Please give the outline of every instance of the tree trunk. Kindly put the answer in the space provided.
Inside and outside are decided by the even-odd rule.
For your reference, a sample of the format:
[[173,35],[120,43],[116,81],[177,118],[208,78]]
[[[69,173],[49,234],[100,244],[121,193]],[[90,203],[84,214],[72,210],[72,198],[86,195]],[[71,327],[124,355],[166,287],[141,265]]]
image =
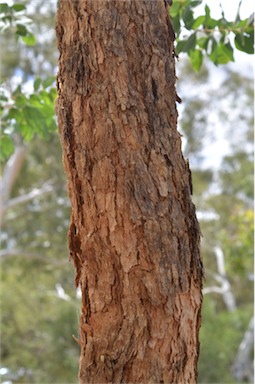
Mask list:
[[174,36],[166,3],[162,0],[153,1],[127,0],[120,1],[60,0],[57,18],[57,36],[60,53],[58,80],[59,97],[57,105],[58,121],[63,150],[63,157],[72,209],[69,236],[69,248],[77,271],[76,284],[82,287],[82,311],[80,319],[80,339],[81,351],[79,377],[81,383],[195,383],[199,348],[198,333],[200,323],[202,268],[199,251],[199,228],[191,198],[190,170],[182,155],[180,135],[177,130],[175,58],[173,51]]

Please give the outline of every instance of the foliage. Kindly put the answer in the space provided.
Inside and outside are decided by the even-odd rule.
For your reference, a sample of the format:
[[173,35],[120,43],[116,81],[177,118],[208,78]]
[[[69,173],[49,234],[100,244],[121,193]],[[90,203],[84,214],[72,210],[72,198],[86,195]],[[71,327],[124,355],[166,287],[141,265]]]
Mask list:
[[24,4],[18,3],[11,6],[6,3],[2,3],[0,6],[0,32],[3,32],[9,29],[14,29],[17,40],[19,38],[26,44],[32,46],[36,43],[36,39],[29,26],[31,24],[32,20],[26,16],[26,8]]
[[203,305],[202,316],[203,321],[200,332],[201,351],[200,351],[198,383],[204,384],[207,383],[231,383],[233,384],[237,382],[230,373],[230,369],[236,355],[237,347],[240,343],[253,312],[252,304],[246,307],[241,307],[233,313],[218,309],[216,305],[216,299],[212,300],[207,296],[205,296]]
[[[13,383],[44,383],[65,382],[74,383],[77,375],[79,354],[79,347],[72,337],[73,333],[77,337],[80,301],[75,297],[74,280],[74,272],[71,265],[68,261],[68,255],[66,235],[69,223],[69,202],[66,195],[65,186],[65,178],[61,164],[61,149],[57,135],[51,135],[48,139],[38,140],[34,140],[29,143],[30,151],[26,162],[20,172],[11,195],[18,196],[28,192],[33,188],[38,188],[46,180],[50,180],[54,185],[54,193],[36,198],[26,204],[22,204],[8,211],[1,232],[1,247],[6,250],[7,254],[1,261],[1,288],[2,314],[1,323],[2,339],[1,344],[2,364],[11,371],[1,379],[11,379]],[[61,300],[57,295],[56,284],[61,284],[70,300]],[[8,256],[8,250],[17,252]]]
[[[1,141],[0,156],[0,161],[4,162],[14,151],[14,142],[17,135],[22,138],[27,142],[37,136],[41,138],[47,138],[53,132],[57,131],[54,107],[54,103],[57,95],[55,84],[55,76],[48,76],[43,79],[39,77],[35,78],[33,84],[33,90],[30,85],[30,89],[25,91],[23,86],[19,83],[14,90],[4,81],[0,86],[0,116],[2,122],[0,136]],[[14,31],[17,39],[21,38],[26,45],[31,46],[36,43],[36,38],[29,28],[32,20],[24,15],[28,12],[24,4],[17,3],[11,6],[5,3],[0,5],[0,32]]]
[[[19,372],[21,367],[23,368],[23,377],[19,378],[18,382],[31,383],[49,383],[49,378],[54,382],[73,382],[78,368],[78,355],[79,349],[77,344],[70,335],[77,333],[78,315],[78,308],[67,301],[62,301],[54,295],[54,289],[52,275],[44,262],[29,258],[25,259],[16,257],[3,263],[4,272],[1,284],[1,289],[8,287],[2,306],[2,362],[11,369],[12,374]],[[62,276],[69,274],[68,268],[61,266]],[[29,270],[29,278],[25,272]]]
[[222,165],[221,175],[222,177],[222,187],[225,193],[229,195],[235,194],[240,196],[240,198],[246,198],[250,200],[248,201],[253,201],[253,155],[243,149],[241,149],[236,151],[234,155],[226,156]]
[[234,35],[234,45],[236,49],[250,54],[254,54],[254,14],[242,21],[239,14],[241,2],[240,2],[235,21],[228,21],[225,17],[223,9],[222,14],[220,19],[216,19],[212,18],[209,6],[205,4],[204,13],[196,17],[194,15],[194,9],[202,4],[202,0],[195,1],[191,0],[174,0],[170,9],[170,13],[175,31],[177,36],[177,41],[176,52],[179,53],[183,52],[187,53],[189,57],[194,70],[199,71],[202,65],[203,59],[206,56],[216,65],[228,63],[230,61],[234,61],[234,53],[233,44],[231,41],[231,35]]
[[23,137],[25,141],[29,141],[36,135],[41,138],[47,138],[51,133],[56,131],[56,123],[54,115],[54,103],[56,96],[56,88],[52,87],[52,83],[55,81],[55,77],[53,78],[49,78],[43,81],[38,77],[34,82],[34,88],[32,93],[28,94],[22,92],[22,88],[20,84],[7,98],[3,88],[1,90],[0,99],[2,103],[0,110],[0,114],[2,118],[1,135],[1,149],[0,160],[5,160],[13,151],[14,144],[13,143],[12,137],[19,134]]

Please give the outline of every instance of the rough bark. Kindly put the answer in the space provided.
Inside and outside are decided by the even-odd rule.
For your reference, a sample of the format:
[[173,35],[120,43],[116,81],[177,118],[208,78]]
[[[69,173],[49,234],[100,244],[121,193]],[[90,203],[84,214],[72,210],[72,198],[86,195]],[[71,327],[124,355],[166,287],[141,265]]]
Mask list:
[[80,338],[81,350],[79,375],[80,383],[195,383],[197,374],[197,361],[199,349],[198,332],[200,324],[202,269],[199,251],[199,228],[191,198],[190,170],[182,155],[180,137],[177,127],[175,60],[173,50],[174,35],[171,26],[166,3],[162,0],[154,1],[129,0],[118,1],[60,0],[57,18],[57,36],[60,53],[58,80],[59,96],[57,106],[58,121],[63,150],[63,157],[72,209],[69,236],[70,252],[77,270],[76,283],[82,290],[82,312],[80,320]]

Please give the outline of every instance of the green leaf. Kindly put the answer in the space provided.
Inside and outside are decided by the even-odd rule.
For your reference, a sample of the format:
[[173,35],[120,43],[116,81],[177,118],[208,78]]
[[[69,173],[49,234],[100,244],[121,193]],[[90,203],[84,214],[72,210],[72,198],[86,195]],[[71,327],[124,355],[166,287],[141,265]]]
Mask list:
[[34,91],[37,91],[39,88],[41,84],[41,78],[36,78],[34,81]]
[[205,15],[204,26],[205,28],[209,28],[209,24],[211,19],[210,14],[210,9],[207,4],[206,6],[205,4]]
[[191,7],[186,7],[183,13],[182,18],[184,22],[186,28],[189,30],[191,29],[194,21],[193,15],[193,11],[189,8]]
[[216,39],[212,36],[211,37],[210,35],[209,40],[211,44],[211,53],[213,53],[217,48],[218,43],[217,43]]
[[177,16],[179,13],[181,7],[181,3],[178,1],[174,1],[171,7],[170,8],[170,15],[172,18]]
[[205,4],[205,14],[206,20],[209,20],[210,18],[210,9],[207,4],[206,6]]
[[53,108],[53,113],[55,116],[55,103],[57,96],[57,89],[54,87],[53,86],[50,90],[49,95],[49,99],[51,100],[51,104]]
[[22,107],[26,105],[27,103],[27,99],[24,95],[20,94],[16,96],[15,99],[15,103],[18,107]]
[[202,37],[198,39],[197,40],[197,45],[201,48],[205,50],[207,50],[208,44],[210,37],[208,36],[204,37]]
[[230,43],[226,44],[224,44],[220,42],[220,43],[215,45],[213,48],[212,53],[208,56],[215,65],[221,64],[225,64],[229,62],[230,61],[234,61],[233,53],[233,49]]
[[219,24],[221,23],[217,20],[212,18],[210,18],[207,23],[207,28],[212,29],[213,29]]
[[235,23],[235,27],[238,28],[243,28],[247,26],[248,24],[248,19],[243,19],[245,20],[237,20],[239,21]]
[[178,41],[176,48],[177,53],[184,52],[188,52],[193,49],[195,48],[196,44],[196,32],[189,36],[190,37],[186,40],[182,40]]
[[178,41],[176,48],[176,51],[178,55],[180,52],[184,52],[184,49],[186,45],[187,41],[188,40],[182,40]]
[[34,94],[32,94],[31,96],[30,94],[29,100],[30,104],[35,107],[40,108],[41,108],[42,104],[41,103],[40,97],[38,95]]
[[192,25],[192,29],[196,29],[201,25],[203,24],[205,20],[205,16],[203,15],[201,16],[200,16],[196,19],[194,21]]
[[4,134],[1,138],[0,151],[0,159],[1,161],[5,160],[13,153],[14,149],[14,145],[12,140],[9,136],[5,135]]
[[202,50],[195,49],[194,50],[190,50],[189,53],[188,52],[190,58],[191,64],[194,70],[197,72],[200,70],[203,62],[203,55],[201,51]]
[[202,0],[194,0],[196,1],[191,1],[189,5],[190,7],[194,8],[201,4],[202,2]]
[[3,3],[1,4],[0,5],[0,13],[7,13],[9,9],[9,7],[7,3]]
[[54,76],[50,76],[52,77],[48,77],[46,80],[42,81],[44,82],[42,83],[44,88],[46,88],[53,85],[53,84],[56,80],[56,77]]
[[235,42],[235,45],[238,50],[245,52],[249,54],[253,54],[254,52],[254,34],[246,36],[245,35],[238,33],[240,34],[236,34],[234,42]]
[[25,10],[26,8],[23,4],[17,3],[19,4],[15,4],[11,7],[14,11],[19,12]]
[[188,52],[193,49],[195,48],[196,44],[196,32],[194,33],[187,39],[186,44],[184,47],[183,52]]
[[45,104],[51,104],[51,99],[50,101],[49,93],[47,91],[43,90],[41,91],[40,91],[39,95],[41,99],[41,102]]
[[180,30],[181,26],[180,24],[180,20],[179,16],[175,16],[177,17],[172,18],[172,22],[174,31],[178,37],[179,33],[180,35]]
[[31,46],[35,45],[36,41],[36,39],[34,35],[30,32],[28,32],[26,36],[22,36],[22,39],[25,44],[29,46]]
[[34,137],[34,133],[32,129],[31,129],[29,125],[26,125],[26,123],[24,123],[16,128],[19,128],[16,130],[21,131],[22,135],[24,138],[26,142],[28,142]]
[[22,24],[17,24],[16,33],[18,35],[24,37],[22,36],[26,36],[28,32],[26,26],[25,26]]
[[25,129],[23,128],[23,134],[25,131],[25,134],[27,138],[27,140],[33,137],[34,134],[40,132],[44,123],[44,119],[39,109],[28,105],[24,107],[23,112],[24,117],[26,124],[24,125]]
[[14,107],[10,109],[7,116],[6,115],[6,119],[10,120],[12,119],[16,121],[20,121],[22,118],[22,111],[20,111],[16,108]]
[[234,57],[233,48],[230,43],[226,43],[228,44],[224,44],[220,45],[222,44],[219,45],[222,46],[222,48],[221,48],[224,53],[229,59],[229,61],[234,61]]

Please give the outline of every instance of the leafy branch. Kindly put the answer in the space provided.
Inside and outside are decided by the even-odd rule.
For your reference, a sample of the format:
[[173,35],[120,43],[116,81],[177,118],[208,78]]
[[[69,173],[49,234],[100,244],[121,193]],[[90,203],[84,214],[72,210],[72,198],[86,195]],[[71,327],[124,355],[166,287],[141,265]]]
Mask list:
[[36,44],[36,39],[34,35],[31,31],[29,27],[32,21],[32,20],[25,15],[26,8],[24,4],[17,3],[11,6],[6,3],[2,3],[0,6],[0,30],[2,33],[10,29],[14,29],[17,40],[20,38],[27,45],[32,46]]
[[[0,137],[1,141],[0,156],[0,162],[6,161],[15,149],[15,138],[19,137],[28,142],[35,136],[44,137],[48,137],[50,133],[56,132],[57,128],[55,119],[54,104],[57,93],[55,85],[55,75],[45,79],[37,78],[34,80],[33,89],[29,92],[25,92],[23,88],[20,84],[11,92],[3,81],[0,85],[0,110],[1,126]],[[31,31],[29,26],[33,21],[25,15],[28,13],[24,4],[17,3],[11,6],[4,2],[0,6],[0,31],[2,35],[8,31],[15,34],[17,40],[20,39],[25,45],[32,46],[36,44],[36,39]]]
[[234,61],[234,53],[233,44],[230,37],[234,37],[234,45],[236,49],[250,54],[254,54],[254,13],[248,18],[241,20],[240,15],[240,11],[241,1],[240,1],[235,21],[228,21],[225,17],[223,9],[222,14],[220,19],[215,19],[211,17],[210,8],[205,4],[204,14],[194,18],[194,8],[202,4],[202,0],[198,0],[194,1],[190,0],[174,0],[170,9],[170,13],[176,35],[177,44],[176,49],[177,54],[183,52],[187,53],[189,57],[194,70],[199,71],[202,65],[203,59],[206,56],[216,65],[228,63],[230,61]]
[[33,91],[29,94],[25,93],[20,85],[11,93],[7,93],[5,87],[0,87],[0,114],[2,122],[1,127],[1,151],[0,160],[4,160],[10,156],[14,149],[14,143],[13,139],[16,135],[20,135],[24,140],[28,142],[35,136],[43,137],[44,138],[49,137],[50,133],[56,132],[57,128],[54,109],[54,104],[57,93],[55,86],[54,88],[55,77],[51,77],[44,80],[39,78],[35,79]]

